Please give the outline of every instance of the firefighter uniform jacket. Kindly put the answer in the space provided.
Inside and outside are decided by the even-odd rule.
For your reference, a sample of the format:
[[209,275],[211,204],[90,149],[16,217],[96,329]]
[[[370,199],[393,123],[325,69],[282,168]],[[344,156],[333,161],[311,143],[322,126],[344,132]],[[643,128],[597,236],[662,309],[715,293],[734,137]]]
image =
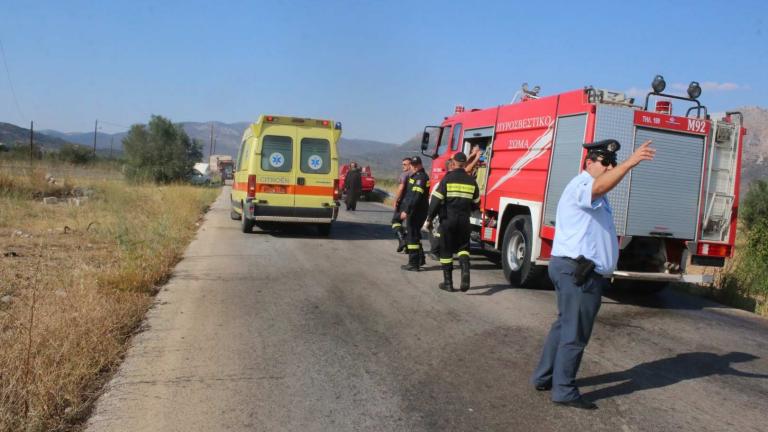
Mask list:
[[426,215],[429,204],[427,194],[429,193],[430,183],[429,178],[423,168],[413,174],[408,178],[407,190],[406,194],[401,204],[401,211],[406,212],[410,218],[415,214]]
[[458,168],[448,173],[443,179],[432,194],[432,198],[429,208],[427,220],[432,221],[439,214],[442,221],[450,219],[459,220],[468,220],[473,210],[478,209],[480,201],[479,188],[474,178],[466,173],[463,168]]

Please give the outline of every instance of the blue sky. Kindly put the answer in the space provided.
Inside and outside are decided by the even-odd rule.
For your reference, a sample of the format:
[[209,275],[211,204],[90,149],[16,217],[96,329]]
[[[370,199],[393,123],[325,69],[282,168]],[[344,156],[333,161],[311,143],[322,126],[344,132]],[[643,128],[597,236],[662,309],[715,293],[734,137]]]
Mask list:
[[147,121],[151,114],[161,114],[175,121],[250,121],[263,112],[327,118],[343,121],[345,136],[398,143],[407,140],[428,124],[437,123],[458,104],[476,108],[508,103],[523,81],[540,85],[546,95],[590,85],[644,96],[655,73],[663,73],[671,90],[680,93],[691,79],[703,83],[702,102],[715,112],[747,105],[768,106],[768,3],[729,1],[630,2],[398,1],[162,1],[101,2],[93,1],[26,1],[0,0],[0,36],[7,66],[0,62],[0,121],[26,126],[34,119],[36,130],[89,131],[98,117],[105,132],[118,132],[123,125]]

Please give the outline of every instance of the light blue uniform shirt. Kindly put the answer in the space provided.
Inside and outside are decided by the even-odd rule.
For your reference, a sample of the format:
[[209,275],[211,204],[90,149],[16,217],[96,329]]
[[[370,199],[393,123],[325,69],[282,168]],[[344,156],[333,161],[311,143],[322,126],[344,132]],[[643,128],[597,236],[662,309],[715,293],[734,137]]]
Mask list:
[[594,262],[596,266],[595,271],[603,275],[609,275],[615,270],[619,251],[618,240],[612,214],[612,210],[605,196],[599,198],[593,201],[591,198],[594,179],[587,171],[584,171],[568,183],[558,203],[556,215],[555,234],[552,252],[553,256],[576,258],[581,255]]

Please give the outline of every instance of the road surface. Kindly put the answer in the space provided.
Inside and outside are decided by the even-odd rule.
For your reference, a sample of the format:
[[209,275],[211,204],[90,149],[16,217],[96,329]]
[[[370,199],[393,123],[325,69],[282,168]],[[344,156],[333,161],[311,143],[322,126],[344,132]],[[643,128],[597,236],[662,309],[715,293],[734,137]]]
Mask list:
[[437,263],[428,261],[428,271],[412,273],[399,270],[407,258],[394,252],[396,243],[388,227],[391,211],[379,204],[361,202],[356,213],[342,212],[329,240],[318,236],[310,229],[242,234],[238,222],[230,220],[226,187],[167,285],[161,291],[141,333],[136,336],[120,370],[106,388],[86,426],[88,431],[759,431],[768,430],[768,320],[672,291],[648,298],[605,298],[578,379],[583,394],[600,406],[596,412],[553,406],[546,393],[537,392],[527,383],[549,326],[556,315],[554,292],[546,289],[512,289],[505,283],[500,266],[481,255],[472,255],[472,289],[467,293],[447,293],[436,289],[442,276]]

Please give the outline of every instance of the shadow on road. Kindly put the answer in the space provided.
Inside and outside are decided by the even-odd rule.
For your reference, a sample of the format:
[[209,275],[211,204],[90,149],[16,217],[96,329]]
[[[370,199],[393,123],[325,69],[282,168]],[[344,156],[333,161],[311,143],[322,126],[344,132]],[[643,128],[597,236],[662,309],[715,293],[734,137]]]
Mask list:
[[[389,225],[377,223],[351,222],[349,221],[335,221],[329,238],[337,240],[392,240],[393,250],[396,244],[396,239]],[[320,235],[316,228],[312,225],[298,224],[263,224],[252,234],[266,234],[281,238],[327,238]]]
[[748,362],[760,358],[752,354],[740,352],[732,352],[722,355],[704,352],[681,353],[674,357],[643,363],[621,372],[614,372],[580,379],[576,382],[580,386],[591,386],[607,384],[616,384],[611,386],[595,390],[585,394],[584,397],[592,401],[630,394],[635,392],[669,386],[688,380],[718,375],[768,379],[768,375],[745,372],[734,369],[730,364]]
[[[489,296],[508,289],[513,289],[512,285],[506,284],[486,284],[488,285],[474,286],[470,286],[470,292],[466,295],[477,296]],[[486,290],[482,292],[472,292],[475,291],[479,291]]]
[[624,291],[617,289],[611,289],[604,292],[604,296],[616,303],[639,306],[649,308],[674,310],[700,310],[706,308],[723,308],[725,306],[706,299],[677,292],[669,288],[656,293],[647,293],[628,291]]
[[357,209],[353,211],[343,210],[349,213],[389,213],[389,214],[393,213],[393,209]]

